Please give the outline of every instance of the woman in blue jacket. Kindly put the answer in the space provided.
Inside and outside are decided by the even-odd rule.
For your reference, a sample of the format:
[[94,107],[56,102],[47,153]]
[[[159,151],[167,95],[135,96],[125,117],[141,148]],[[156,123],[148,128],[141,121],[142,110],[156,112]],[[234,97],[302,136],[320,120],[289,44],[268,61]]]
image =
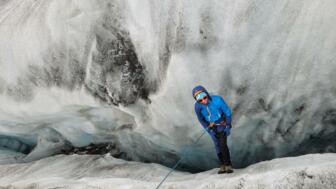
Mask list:
[[230,134],[231,124],[231,111],[230,109],[221,96],[210,95],[204,87],[199,85],[195,87],[192,91],[193,96],[196,101],[195,104],[195,111],[198,119],[201,124],[207,131],[210,135],[214,142],[216,149],[217,155],[221,164],[218,173],[232,173],[233,171],[230,157],[230,153],[227,144],[227,138]]

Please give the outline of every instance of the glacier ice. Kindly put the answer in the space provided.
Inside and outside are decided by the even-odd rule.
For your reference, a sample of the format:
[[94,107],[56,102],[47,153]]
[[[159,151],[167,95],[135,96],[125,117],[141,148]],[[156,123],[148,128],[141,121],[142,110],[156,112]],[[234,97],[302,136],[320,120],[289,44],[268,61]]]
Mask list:
[[197,146],[190,145],[203,132],[194,114],[191,90],[196,84],[202,84],[211,92],[223,96],[234,111],[233,130],[229,143],[235,167],[244,167],[257,162],[278,157],[293,156],[310,153],[336,152],[336,119],[335,58],[336,36],[334,20],[336,3],[332,0],[316,1],[287,0],[281,1],[272,0],[202,1],[178,1],[164,0],[160,1],[108,0],[48,0],[13,0],[0,2],[0,146],[4,151],[4,158],[1,162],[31,161],[59,153],[66,146],[80,147],[94,143],[111,142],[130,159],[171,165],[183,155],[187,157],[182,165],[190,170],[206,170],[217,166],[213,145],[209,137],[204,137]]
[[[135,188],[150,189],[155,188],[164,176],[170,170],[158,164],[126,161],[109,156],[91,155],[58,155],[33,162],[21,164],[0,165],[0,185],[7,188],[25,188],[29,187],[38,189],[41,188],[103,188]],[[229,175],[225,174],[217,175],[217,169],[213,169],[200,173],[194,174],[178,171],[173,173],[165,183],[160,188],[178,189],[183,188],[194,188],[199,189],[212,188],[216,189],[225,188],[231,189],[242,188],[252,189],[257,188],[264,189],[268,188],[272,189],[283,188],[320,188],[331,189],[335,188],[336,181],[335,177],[336,159],[334,152],[333,154],[312,154],[296,157],[274,159],[270,161],[261,162],[243,169],[236,169],[234,173]]]

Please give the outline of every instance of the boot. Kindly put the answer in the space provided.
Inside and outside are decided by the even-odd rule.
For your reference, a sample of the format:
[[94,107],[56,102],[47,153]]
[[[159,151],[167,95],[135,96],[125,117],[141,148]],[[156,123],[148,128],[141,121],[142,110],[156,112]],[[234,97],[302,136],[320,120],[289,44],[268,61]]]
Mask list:
[[224,165],[220,165],[220,167],[218,173],[219,174],[227,173],[226,172],[226,166]]
[[231,165],[227,165],[229,166],[225,166],[225,172],[228,173],[233,173],[233,170]]

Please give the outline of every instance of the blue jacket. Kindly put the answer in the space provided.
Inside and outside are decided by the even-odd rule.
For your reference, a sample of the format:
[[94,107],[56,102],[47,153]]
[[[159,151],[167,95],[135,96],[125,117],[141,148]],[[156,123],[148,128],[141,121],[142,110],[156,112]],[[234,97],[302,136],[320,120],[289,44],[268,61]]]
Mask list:
[[[196,86],[192,91],[193,95],[193,97],[196,92],[200,90],[205,92],[208,96],[209,97],[209,101],[208,105],[205,105],[200,103],[196,101],[195,104],[195,112],[199,121],[202,125],[209,133],[211,136],[215,134],[213,133],[207,129],[211,121],[212,122],[219,123],[225,120],[226,124],[231,125],[231,111],[230,109],[224,100],[221,96],[214,95],[210,95],[204,87],[199,85],[200,86]],[[216,127],[216,131],[218,132],[222,132],[224,128],[225,127]]]

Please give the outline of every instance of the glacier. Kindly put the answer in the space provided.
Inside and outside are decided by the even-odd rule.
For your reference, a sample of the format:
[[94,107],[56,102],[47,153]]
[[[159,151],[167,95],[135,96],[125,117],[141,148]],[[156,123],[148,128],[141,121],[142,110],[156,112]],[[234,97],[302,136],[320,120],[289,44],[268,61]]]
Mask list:
[[223,96],[233,111],[233,130],[228,142],[234,167],[243,168],[262,161],[314,153],[336,153],[336,104],[335,71],[336,27],[334,23],[336,2],[332,0],[318,1],[290,0],[279,1],[273,0],[211,0],[207,1],[193,0],[163,0],[159,1],[147,0],[138,1],[134,0],[2,0],[0,7],[0,166],[23,166],[27,163],[40,162],[45,158],[67,159],[84,157],[56,155],[74,148],[84,148],[93,144],[109,144],[112,156],[131,161],[153,163],[171,166],[182,157],[186,157],[178,169],[190,172],[208,171],[218,166],[212,141],[205,135],[197,145],[192,145],[198,136],[203,132],[194,114],[191,90],[195,85],[202,84],[212,93]]
[[[86,188],[90,189],[99,188],[103,189],[110,188],[154,189],[169,170],[161,165],[127,161],[114,158],[108,155],[103,156],[95,155],[74,155],[68,156],[62,155],[58,155],[25,164],[20,164],[0,165],[0,182],[3,187],[16,189],[17,188],[73,188],[75,189]],[[195,174],[191,174],[186,172],[174,172],[164,184],[159,188],[168,189],[177,189],[194,188],[198,189],[209,188],[217,189],[224,188],[232,189],[241,188],[251,189],[260,188],[260,189],[295,188],[309,189],[316,188],[335,188],[336,181],[335,177],[336,157],[334,153],[332,154],[312,154],[296,157],[275,159],[268,161],[255,164],[243,169],[236,169],[234,174],[226,175],[218,175],[215,169]]]

